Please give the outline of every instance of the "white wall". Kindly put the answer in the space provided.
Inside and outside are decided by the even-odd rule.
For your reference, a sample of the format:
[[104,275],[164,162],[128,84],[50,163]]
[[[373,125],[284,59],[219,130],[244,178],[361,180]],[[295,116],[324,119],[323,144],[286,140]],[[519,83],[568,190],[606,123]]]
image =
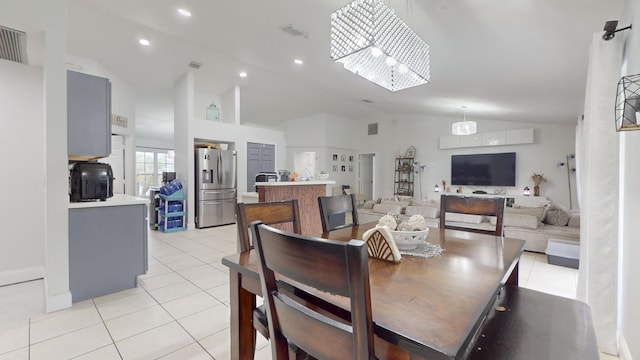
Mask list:
[[[534,143],[530,144],[456,149],[439,149],[439,136],[450,135],[452,122],[460,119],[439,117],[391,115],[379,115],[362,121],[353,137],[358,139],[358,153],[376,153],[376,193],[381,196],[393,193],[393,170],[396,156],[403,155],[410,144],[416,147],[416,160],[427,167],[415,181],[422,181],[415,184],[415,196],[420,197],[420,184],[422,188],[422,198],[432,198],[440,196],[433,191],[434,184],[441,184],[444,179],[450,187],[450,159],[452,154],[516,152],[517,163],[516,186],[500,188],[492,187],[463,187],[463,193],[470,193],[477,188],[491,192],[498,190],[506,190],[509,195],[521,195],[524,187],[534,188],[530,177],[534,173],[542,173],[548,181],[541,185],[541,196],[547,196],[555,202],[569,208],[568,186],[566,169],[557,169],[557,163],[566,161],[565,155],[575,153],[575,126],[507,122],[478,120],[478,132],[534,128]],[[378,121],[378,135],[367,136],[367,125]],[[572,192],[576,188],[572,182]],[[573,208],[578,207],[574,200]]]
[[[0,185],[5,205],[2,210],[3,235],[0,239],[0,280],[0,286],[43,277],[45,269],[45,222],[34,220],[44,215],[41,205],[45,199],[44,174],[45,160],[42,153],[45,140],[43,113],[43,67],[29,66],[0,59],[0,117],[4,128],[0,135],[0,167],[5,175],[0,178]],[[35,213],[25,213],[25,207],[28,209],[39,208]]]
[[[13,161],[24,161],[19,152],[24,147],[32,147],[35,153],[35,162],[42,158],[39,168],[34,166],[29,174],[38,184],[36,188],[5,192],[7,203],[20,204],[19,211],[12,211],[2,218],[6,223],[5,230],[13,227],[19,237],[29,236],[30,229],[36,227],[44,237],[40,239],[44,247],[45,285],[45,302],[47,312],[71,306],[71,295],[69,291],[68,266],[68,180],[67,157],[66,94],[67,22],[67,0],[26,0],[20,1],[0,0],[0,24],[28,32],[44,31],[44,54],[42,90],[30,98],[30,103],[43,108],[39,119],[30,119],[38,129],[31,130],[43,134],[41,141],[33,141],[31,134],[18,129],[14,137],[22,140],[22,146],[16,147],[6,142],[0,142],[0,152],[14,155]],[[25,192],[35,191],[41,194],[36,201],[24,201]],[[9,96],[3,99],[9,102],[19,101],[19,97]],[[0,88],[17,85],[0,81]],[[25,119],[16,118],[10,121],[20,121]],[[8,121],[3,118],[3,125]]]
[[[620,195],[621,208],[620,213],[621,224],[620,229],[620,287],[619,296],[620,300],[619,315],[620,322],[619,339],[620,358],[623,360],[640,359],[640,312],[637,307],[640,300],[640,283],[637,279],[637,275],[640,271],[640,263],[637,258],[640,253],[640,243],[637,238],[640,231],[640,203],[638,199],[638,182],[640,178],[640,161],[638,161],[638,149],[640,149],[640,131],[620,133],[621,144]],[[628,0],[625,11],[621,15],[620,23],[623,27],[635,22],[633,29],[625,31],[627,38],[623,60],[623,66],[622,75],[640,74],[640,28],[635,25],[640,23],[640,2],[636,0]]]
[[173,150],[174,148],[173,140],[160,139],[154,138],[148,138],[136,136],[135,140],[136,142],[135,147],[155,148],[162,149]]
[[[358,128],[358,121],[330,114],[319,114],[314,116],[287,121],[279,127],[285,134],[287,141],[289,154],[284,169],[293,169],[300,173],[301,169],[294,169],[294,152],[317,151],[317,161],[316,172],[324,171],[330,175],[328,179],[336,182],[336,186],[349,185],[356,190],[357,156],[358,143],[355,134]],[[333,154],[338,154],[338,161],[333,160]],[[347,161],[349,156],[353,156],[354,162]],[[353,172],[349,172],[349,165],[353,166]],[[342,162],[342,155],[346,156],[346,161]],[[344,164],[346,171],[341,171]],[[338,171],[334,171],[335,165]]]
[[246,179],[247,175],[247,142],[274,144],[276,153],[275,162],[276,169],[283,168],[286,160],[286,143],[283,131],[219,122],[209,121],[199,117],[194,108],[195,101],[194,80],[193,70],[189,69],[183,78],[178,81],[174,89],[175,93],[175,107],[174,140],[176,156],[175,161],[176,176],[182,183],[187,192],[188,204],[188,223],[190,227],[194,227],[195,199],[194,155],[194,139],[208,140],[212,142],[222,142],[234,144],[229,148],[237,150],[237,187],[239,192],[243,192],[247,185]]

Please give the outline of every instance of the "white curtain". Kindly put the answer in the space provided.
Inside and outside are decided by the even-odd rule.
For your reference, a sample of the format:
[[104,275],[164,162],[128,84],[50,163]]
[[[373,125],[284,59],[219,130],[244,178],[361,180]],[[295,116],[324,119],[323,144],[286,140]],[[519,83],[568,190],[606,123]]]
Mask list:
[[581,211],[580,252],[580,264],[578,290],[578,299],[590,304],[600,351],[617,354],[618,278],[618,234],[619,136],[615,130],[614,119],[614,107],[617,83],[620,77],[623,48],[623,37],[619,36],[609,41],[604,41],[600,32],[593,36],[590,50],[588,75],[586,91],[584,119],[578,121],[576,145],[578,196]]

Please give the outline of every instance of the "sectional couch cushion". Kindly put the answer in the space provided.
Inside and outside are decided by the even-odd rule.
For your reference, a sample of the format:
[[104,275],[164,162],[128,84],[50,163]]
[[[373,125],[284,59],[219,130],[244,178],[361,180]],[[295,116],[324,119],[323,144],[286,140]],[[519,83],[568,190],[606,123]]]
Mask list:
[[410,205],[413,206],[427,206],[431,207],[440,208],[440,206],[439,202],[432,200],[426,200],[416,199],[412,199]]
[[382,203],[380,204],[374,204],[373,208],[373,212],[383,214],[387,214],[391,212],[396,213],[401,213],[403,208],[399,205],[395,205],[390,203]]
[[381,202],[381,204],[385,204],[397,206],[400,206],[403,211],[410,203],[410,201],[402,201],[388,200],[384,200],[384,198]]
[[509,214],[504,216],[503,220],[503,224],[506,228],[506,226],[518,227],[532,229],[537,229],[540,223],[537,217],[532,215],[518,214]]
[[411,216],[412,215],[421,215],[425,218],[435,219],[440,217],[440,209],[436,207],[428,206],[420,206],[408,205],[405,210],[405,215]]
[[483,216],[481,215],[475,215],[455,213],[446,213],[446,217],[445,218],[447,222],[447,223],[452,222],[466,223],[473,224],[479,224],[483,221]]
[[505,207],[505,215],[509,214],[513,214],[530,215],[535,216],[538,220],[538,221],[542,222],[547,212],[548,207],[544,206],[537,207],[533,207],[517,206],[512,207]]

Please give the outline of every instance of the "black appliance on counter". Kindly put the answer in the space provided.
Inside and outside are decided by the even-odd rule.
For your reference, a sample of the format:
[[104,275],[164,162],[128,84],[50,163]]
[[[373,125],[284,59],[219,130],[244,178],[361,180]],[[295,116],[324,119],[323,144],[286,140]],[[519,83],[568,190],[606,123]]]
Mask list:
[[278,175],[274,172],[261,172],[257,174],[255,178],[255,182],[277,182],[278,180]]
[[[276,182],[278,181],[278,177],[277,173],[273,172],[259,172],[255,177],[255,182]],[[257,185],[255,191],[257,192]]]
[[69,193],[71,202],[95,201],[96,200],[104,201],[113,196],[113,174],[111,166],[108,164],[96,162],[74,162],[70,168],[69,181]]

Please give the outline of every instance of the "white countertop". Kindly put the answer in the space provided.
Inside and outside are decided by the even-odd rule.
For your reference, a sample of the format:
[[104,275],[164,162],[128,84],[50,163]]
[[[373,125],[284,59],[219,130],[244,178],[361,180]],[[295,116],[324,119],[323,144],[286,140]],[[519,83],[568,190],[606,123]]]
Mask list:
[[287,186],[310,185],[332,185],[336,183],[335,181],[327,180],[320,180],[316,181],[296,181],[290,182],[292,181],[286,182],[256,182],[255,184],[258,186]]
[[100,207],[117,206],[132,205],[149,204],[150,200],[147,198],[138,197],[129,195],[121,194],[114,194],[114,197],[109,198],[105,201],[98,201],[76,202],[69,202],[68,209],[85,208]]

